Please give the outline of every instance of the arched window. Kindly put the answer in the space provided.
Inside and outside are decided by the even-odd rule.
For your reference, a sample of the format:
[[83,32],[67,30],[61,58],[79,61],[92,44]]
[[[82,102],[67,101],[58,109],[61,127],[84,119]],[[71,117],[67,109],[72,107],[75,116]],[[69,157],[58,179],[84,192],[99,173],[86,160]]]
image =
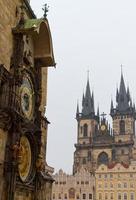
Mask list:
[[87,135],[88,131],[88,125],[86,124],[84,124],[84,129],[83,127],[84,133],[83,131],[84,137],[87,137],[88,133]]
[[108,164],[109,160],[108,158],[108,154],[104,152],[103,152],[99,154],[98,159],[98,165],[103,164]]
[[120,134],[125,134],[125,122],[126,121],[122,120],[120,122]]

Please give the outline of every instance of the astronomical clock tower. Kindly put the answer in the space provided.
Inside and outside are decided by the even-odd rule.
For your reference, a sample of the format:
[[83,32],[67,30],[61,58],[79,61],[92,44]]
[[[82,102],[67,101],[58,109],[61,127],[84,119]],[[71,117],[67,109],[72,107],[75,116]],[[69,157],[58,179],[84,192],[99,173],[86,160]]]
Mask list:
[[50,28],[46,16],[47,9],[45,5],[45,13],[43,19],[37,19],[34,14],[27,0],[12,0],[7,5],[5,1],[0,2],[0,12],[2,17],[2,24],[0,28],[1,33],[0,40],[1,41],[0,48],[0,181],[0,200],[15,200],[13,199],[29,200],[36,199],[34,200],[50,199],[50,190],[53,180],[47,169],[46,158],[47,129],[49,122],[45,116],[45,112],[47,91],[47,82],[48,66],[55,66]]

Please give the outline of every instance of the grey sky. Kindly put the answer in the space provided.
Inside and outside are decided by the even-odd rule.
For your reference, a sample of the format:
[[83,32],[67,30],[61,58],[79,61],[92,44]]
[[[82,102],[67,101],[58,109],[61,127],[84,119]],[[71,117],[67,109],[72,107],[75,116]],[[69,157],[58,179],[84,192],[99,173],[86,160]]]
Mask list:
[[115,92],[120,80],[120,65],[123,64],[124,77],[126,85],[129,84],[132,98],[136,100],[136,0],[87,0],[83,1],[79,0],[47,0],[46,2],[43,0],[31,0],[32,7],[35,13],[38,17],[42,17],[42,7],[44,3],[48,3],[50,7],[48,17],[52,33],[54,47],[54,51],[57,64],[56,69],[52,68],[49,69],[48,86],[48,99],[47,116],[51,124],[48,131],[48,145],[47,158],[48,164],[52,166],[57,170],[61,168],[68,172],[72,171],[73,160],[74,144],[76,141],[77,127],[75,117],[77,98],[81,104],[81,101],[84,88],[85,90],[88,68],[90,71],[90,87],[94,90],[95,104],[96,108],[99,102],[100,111],[109,114],[111,95],[115,103]]

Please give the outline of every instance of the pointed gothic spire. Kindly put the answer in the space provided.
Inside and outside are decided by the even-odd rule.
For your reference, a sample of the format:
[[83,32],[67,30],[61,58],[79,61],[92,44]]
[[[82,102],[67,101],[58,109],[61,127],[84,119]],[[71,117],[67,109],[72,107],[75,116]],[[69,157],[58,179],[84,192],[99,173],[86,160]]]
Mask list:
[[111,98],[111,109],[112,111],[114,107],[113,104],[113,100]]
[[93,112],[95,112],[94,109],[94,96],[92,92],[92,96],[90,90],[89,78],[88,76],[87,82],[85,94],[85,96],[83,96],[82,107],[82,115],[84,116],[88,116],[96,114]]
[[119,98],[119,92],[117,87],[116,92],[116,101],[118,104]]
[[111,98],[111,104],[110,109],[110,113],[111,115],[114,111],[113,100]]
[[116,100],[117,104],[115,108],[114,109],[113,102],[112,100],[111,103],[111,109],[110,113],[112,117],[116,115],[117,114],[122,114],[120,115],[128,114],[132,114],[135,118],[136,116],[135,106],[133,104],[130,93],[129,88],[129,87],[126,88],[125,84],[122,69],[121,71],[121,77],[119,89],[116,90]]
[[77,101],[77,106],[76,117],[78,120],[79,114],[79,103]]
[[97,115],[99,118],[100,115],[99,110],[99,106],[98,104],[97,111]]
[[82,106],[84,106],[84,91],[83,93],[82,102]]
[[94,113],[95,112],[94,103],[94,93],[92,91],[92,97],[91,95],[92,103],[92,112]]
[[118,105],[117,104],[118,111],[121,111],[119,112],[123,111],[123,112],[128,110],[129,106],[130,97],[129,99],[128,96],[125,85],[124,80],[123,73],[121,73],[121,78],[119,92],[117,94],[117,99],[116,97]]
[[130,93],[129,88],[128,86],[127,89],[127,95],[128,101],[131,101]]

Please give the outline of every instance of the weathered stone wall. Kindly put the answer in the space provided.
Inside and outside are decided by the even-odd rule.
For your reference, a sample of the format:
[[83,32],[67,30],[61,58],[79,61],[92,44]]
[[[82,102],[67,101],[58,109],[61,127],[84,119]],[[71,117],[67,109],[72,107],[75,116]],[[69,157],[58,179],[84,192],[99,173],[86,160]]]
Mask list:
[[[21,11],[20,6],[22,5],[23,1],[24,0],[11,0],[13,1],[7,0],[1,0],[0,3],[0,64],[4,64],[8,71],[10,68],[10,59],[12,55],[13,47],[13,43],[12,28],[14,28],[18,22],[20,18],[20,15]],[[25,13],[25,17],[28,17],[29,13]]]
[[21,4],[21,1],[19,0],[13,0],[11,1],[7,0],[3,0],[1,1],[0,2],[0,63],[5,65],[7,69],[8,70],[9,70],[10,64],[10,60],[12,53],[13,44],[12,29],[16,24],[19,18],[17,17],[20,17],[16,15],[16,9],[17,5]]

